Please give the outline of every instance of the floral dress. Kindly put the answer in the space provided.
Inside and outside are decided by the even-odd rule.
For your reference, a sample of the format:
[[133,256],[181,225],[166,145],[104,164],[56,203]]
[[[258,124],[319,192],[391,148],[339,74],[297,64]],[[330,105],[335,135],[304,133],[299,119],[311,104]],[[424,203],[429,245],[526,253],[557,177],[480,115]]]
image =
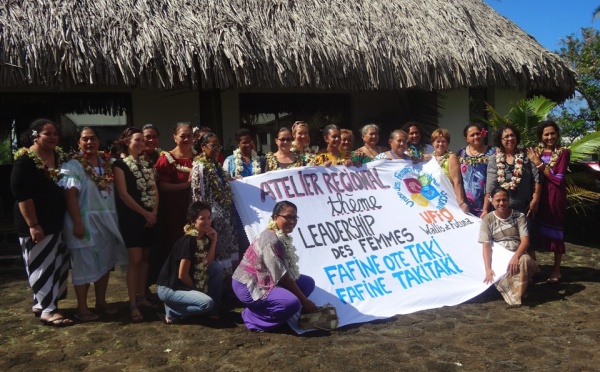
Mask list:
[[485,153],[477,156],[470,156],[467,154],[466,147],[461,148],[457,154],[460,164],[460,169],[463,181],[463,186],[465,193],[466,201],[472,214],[479,217],[482,213],[486,188],[487,169],[488,165],[489,157],[495,153],[495,147],[489,146]]
[[208,203],[211,207],[212,227],[216,230],[218,238],[217,239],[215,258],[220,264],[222,268],[231,271],[234,263],[238,263],[239,257],[238,235],[236,230],[237,222],[235,216],[232,193],[228,182],[221,167],[203,157],[197,157],[194,161],[192,169],[191,184],[192,201],[203,201]]

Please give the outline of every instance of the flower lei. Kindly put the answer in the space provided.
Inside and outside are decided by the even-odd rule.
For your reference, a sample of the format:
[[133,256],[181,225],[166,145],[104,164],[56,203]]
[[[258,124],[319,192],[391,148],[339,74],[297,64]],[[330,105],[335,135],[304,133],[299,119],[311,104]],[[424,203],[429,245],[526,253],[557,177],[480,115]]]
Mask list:
[[[161,156],[165,156],[169,164],[174,166],[178,171],[185,173],[191,173],[192,169],[188,167],[180,165],[181,164],[176,163],[176,162],[171,153],[166,151],[162,151],[160,154]],[[191,150],[194,155],[196,154],[195,150]]]
[[[422,159],[425,154],[426,148],[426,144],[420,144],[419,147],[418,151],[419,155],[419,158]],[[415,153],[415,149],[412,147],[415,145],[409,145],[406,151],[407,155],[411,157],[416,156]]]
[[496,158],[498,181],[500,186],[508,190],[515,190],[521,180],[521,177],[523,173],[524,154],[519,147],[515,151],[515,167],[512,173],[512,177],[510,182],[506,182],[506,171],[505,154],[501,152],[501,151],[498,147],[496,150]]
[[434,156],[436,160],[440,166],[445,163],[453,152],[449,150],[448,150],[440,157],[442,158],[438,160],[438,156],[433,153],[432,154],[433,158]]
[[298,265],[298,261],[299,259],[296,253],[296,249],[293,244],[293,238],[289,235],[284,233],[282,230],[278,229],[275,223],[272,218],[270,218],[267,225],[267,228],[275,232],[275,233],[278,238],[282,243],[285,249],[286,261],[288,267],[288,271],[291,277],[296,280],[300,277],[300,273]]
[[[265,159],[268,165],[268,169],[271,171],[272,170],[284,169],[285,168],[280,168],[279,164],[280,164],[277,158],[273,152],[270,152],[266,154]],[[296,159],[288,168],[292,168],[299,167],[303,166],[302,156],[298,154],[294,154]]]
[[45,176],[52,180],[55,183],[59,183],[58,182],[62,176],[60,172],[61,166],[64,161],[66,157],[64,153],[60,147],[56,145],[54,152],[58,155],[58,159],[56,164],[56,168],[51,168],[47,167],[38,154],[34,151],[24,147],[16,151],[14,155],[15,160],[24,155],[28,155],[30,159],[32,159],[37,169],[41,170]]
[[[560,147],[556,148],[556,146],[554,150],[552,150],[552,154],[549,161],[546,165],[547,169],[552,169],[558,160],[559,157],[563,151],[567,149],[566,147]],[[540,158],[544,150],[543,144],[539,144],[537,148],[538,156],[539,154]]]
[[202,164],[204,169],[204,174],[208,181],[208,185],[212,194],[217,202],[219,204],[223,207],[229,207],[232,203],[233,197],[229,183],[225,180],[222,184],[220,181],[215,164],[207,159],[203,156],[197,156],[194,160],[194,162],[198,162]]
[[313,146],[311,147],[307,144],[305,144],[303,148],[301,150],[297,148],[297,144],[295,140],[293,142],[292,140],[292,145],[290,150],[297,155],[302,156],[304,157],[306,162],[309,163],[319,151],[319,147],[317,146]]
[[98,165],[102,167],[101,175],[97,173],[91,164],[88,158],[88,154],[77,153],[72,155],[72,159],[77,160],[82,166],[87,175],[97,186],[101,190],[110,190],[110,185],[114,180],[114,175],[112,169],[112,164],[115,160],[110,157],[110,155],[103,152],[98,152],[97,156],[101,159],[101,164]]
[[[137,188],[141,194],[141,200],[143,205],[148,208],[153,208],[156,200],[156,191],[154,187],[155,180],[154,169],[149,164],[144,155],[140,155],[137,162],[132,155],[125,156],[125,154],[121,154],[121,158],[131,171],[136,179]],[[138,167],[138,162],[141,167]]]
[[[235,168],[234,177],[240,177],[244,169],[243,166],[243,161],[241,151],[239,148],[233,151]],[[252,174],[257,175],[261,173],[260,160],[256,152],[257,151],[252,150],[251,154]]]
[[477,165],[478,164],[486,163],[487,164],[489,160],[489,157],[484,155],[478,155],[480,156],[472,157],[467,156],[463,157],[459,157],[459,160],[461,164],[467,164],[473,166]]
[[208,280],[209,282],[207,255],[208,257],[209,240],[207,236],[199,237],[199,233],[193,224],[186,224],[183,229],[185,234],[194,237],[196,240],[197,248],[194,253],[195,260],[194,265],[194,274],[193,281],[196,288],[205,293],[208,291]]

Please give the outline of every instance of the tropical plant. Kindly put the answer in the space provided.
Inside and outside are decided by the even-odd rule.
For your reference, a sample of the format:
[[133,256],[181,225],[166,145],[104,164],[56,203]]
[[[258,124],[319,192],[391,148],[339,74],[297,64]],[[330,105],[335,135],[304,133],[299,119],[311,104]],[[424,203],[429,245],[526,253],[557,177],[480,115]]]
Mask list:
[[[525,146],[536,146],[538,142],[536,136],[536,127],[539,122],[545,120],[557,103],[542,96],[537,96],[532,98],[519,100],[506,116],[500,115],[491,105],[487,104],[486,109],[489,114],[489,119],[485,121],[495,130],[505,124],[510,123],[516,126],[521,135],[521,143]],[[578,173],[571,173],[566,176],[567,184],[567,195],[568,207],[578,214],[584,214],[588,205],[600,202],[600,194],[589,189],[594,186],[588,184],[588,176]],[[600,132],[592,132],[574,140],[568,147],[571,155],[571,162],[578,162],[589,159],[590,156],[600,150]]]
[[514,107],[509,112],[506,116],[500,115],[491,105],[487,104],[486,109],[489,114],[488,124],[495,130],[505,124],[510,123],[514,124],[520,132],[521,136],[521,143],[526,146],[533,146],[537,144],[535,129],[538,123],[547,117],[556,105],[556,103],[542,96],[535,96],[535,97],[518,101]]
[[12,161],[12,153],[10,143],[10,139],[11,138],[8,137],[4,138],[0,138],[0,165],[6,164],[10,164]]

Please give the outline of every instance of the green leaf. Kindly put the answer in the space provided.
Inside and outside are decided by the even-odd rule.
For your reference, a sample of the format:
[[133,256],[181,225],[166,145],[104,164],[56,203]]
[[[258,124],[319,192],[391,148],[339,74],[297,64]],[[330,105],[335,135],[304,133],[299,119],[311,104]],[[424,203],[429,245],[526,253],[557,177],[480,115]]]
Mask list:
[[589,133],[581,138],[574,141],[569,147],[571,154],[571,161],[573,162],[582,161],[588,159],[590,155],[595,153],[600,150],[600,132],[592,132],[594,133]]

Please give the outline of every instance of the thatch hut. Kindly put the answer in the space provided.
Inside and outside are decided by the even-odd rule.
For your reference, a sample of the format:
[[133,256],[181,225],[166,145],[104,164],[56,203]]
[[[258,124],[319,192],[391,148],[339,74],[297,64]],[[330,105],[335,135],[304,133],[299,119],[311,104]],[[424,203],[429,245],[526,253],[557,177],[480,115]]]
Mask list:
[[457,134],[470,117],[480,112],[483,100],[501,109],[529,94],[542,94],[559,101],[574,93],[575,75],[559,57],[542,47],[536,40],[480,0],[371,0],[367,1],[225,0],[61,0],[23,1],[7,0],[0,8],[0,123],[4,126],[16,117],[24,125],[33,116],[51,116],[59,120],[67,113],[124,114],[127,123],[139,125],[150,121],[165,129],[180,119],[206,124],[227,137],[242,124],[271,129],[294,120],[335,121],[356,128],[366,121],[379,121],[390,127],[399,127],[404,120],[417,119],[449,128]]

